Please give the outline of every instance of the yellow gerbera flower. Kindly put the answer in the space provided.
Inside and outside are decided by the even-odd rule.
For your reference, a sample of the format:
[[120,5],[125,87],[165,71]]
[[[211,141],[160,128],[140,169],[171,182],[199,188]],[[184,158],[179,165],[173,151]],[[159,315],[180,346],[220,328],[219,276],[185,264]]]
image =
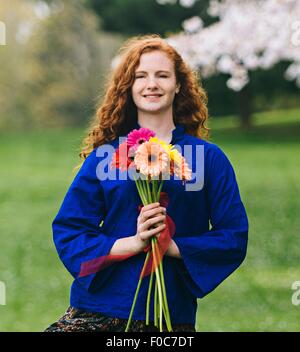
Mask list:
[[166,152],[171,162],[173,162],[171,168],[171,172],[173,172],[180,178],[184,180],[190,180],[191,178],[191,171],[188,166],[185,159],[182,155],[174,146],[163,141],[158,139],[157,137],[151,137],[149,140],[150,143],[155,143],[161,146],[164,151]]
[[168,155],[170,159],[171,160],[175,162],[180,162],[181,158],[181,156],[177,149],[174,148],[174,146],[163,141],[158,139],[157,137],[152,137],[148,140],[151,142],[153,142],[161,145]]
[[170,157],[170,153],[173,147],[171,144],[167,144],[167,143],[161,140],[160,140],[156,137],[150,137],[149,142],[153,142],[161,145],[163,148],[168,154]]

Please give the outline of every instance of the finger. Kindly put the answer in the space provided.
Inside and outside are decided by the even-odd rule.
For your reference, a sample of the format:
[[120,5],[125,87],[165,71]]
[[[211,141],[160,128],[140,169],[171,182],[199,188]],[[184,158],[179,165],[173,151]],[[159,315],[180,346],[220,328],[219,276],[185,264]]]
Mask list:
[[143,231],[139,233],[139,235],[140,239],[144,242],[147,242],[149,238],[147,237],[149,237],[147,233],[147,231]]
[[157,203],[152,203],[145,206],[141,208],[141,212],[145,212],[146,211],[157,207],[160,206],[160,203],[156,202]]
[[156,203],[152,203],[145,206],[141,208],[140,214],[139,215],[140,219],[138,219],[142,222],[146,221],[148,217],[145,217],[144,214],[150,210],[152,210],[157,208],[161,205],[157,202]]
[[165,217],[166,219],[165,215],[160,215],[158,216],[157,216],[153,218],[148,219],[144,224],[145,224],[147,229],[152,226],[157,225],[159,223],[164,223],[165,221]]
[[148,218],[152,217],[157,214],[163,212],[163,208],[159,206],[155,207],[140,213],[140,218],[141,222],[145,222]]
[[158,223],[165,222],[165,220],[166,216],[164,215],[159,215],[159,216],[149,219],[143,223],[141,225],[142,230],[144,231],[150,229],[148,228]]
[[159,233],[163,231],[166,226],[166,224],[163,224],[161,225],[156,228],[150,230],[146,232],[146,234],[149,238],[150,237]]
[[160,219],[159,219],[154,218],[150,219],[146,221],[141,221],[140,225],[139,223],[139,228],[141,232],[146,231],[148,231],[151,226],[154,226],[154,224],[162,220]]
[[153,217],[155,215],[162,213],[162,214],[166,214],[166,208],[159,206],[161,207],[159,207],[146,211],[142,214],[142,218],[146,220],[145,221],[149,218]]

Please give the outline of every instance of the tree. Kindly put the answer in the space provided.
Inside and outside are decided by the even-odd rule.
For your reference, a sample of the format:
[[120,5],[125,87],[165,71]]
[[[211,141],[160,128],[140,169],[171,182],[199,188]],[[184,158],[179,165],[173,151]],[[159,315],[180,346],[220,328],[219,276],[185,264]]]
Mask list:
[[225,0],[221,1],[211,0],[208,12],[212,16],[219,16],[219,21],[208,26],[204,27],[200,17],[196,16],[185,22],[184,27],[185,31],[176,35],[169,36],[168,42],[175,47],[190,64],[194,68],[200,70],[203,77],[209,77],[217,73],[223,73],[228,75],[227,86],[240,94],[240,101],[241,105],[240,114],[243,128],[250,125],[251,110],[249,86],[249,71],[253,72],[259,69],[267,70],[281,62],[290,62],[285,74],[285,78],[295,81],[300,88],[300,23],[299,19],[300,7],[300,2],[296,0],[281,1],[277,0],[267,0],[263,1],[255,0],[242,1],[238,0]]
[[13,129],[19,127],[23,128],[28,122],[29,114],[27,101],[24,89],[24,84],[26,80],[26,74],[24,70],[24,66],[26,58],[26,46],[20,44],[26,35],[35,24],[37,20],[29,3],[21,0],[16,0],[12,2],[2,2],[0,9],[0,20],[5,24],[6,30],[6,45],[0,45],[0,64],[1,68],[0,73],[0,129],[10,128]]
[[178,32],[181,28],[181,24],[183,20],[191,16],[195,12],[199,13],[207,25],[214,20],[205,13],[209,2],[208,0],[204,0],[197,2],[190,8],[183,8],[178,4],[167,4],[163,6],[154,0],[87,0],[86,4],[99,15],[101,28],[110,32],[121,33],[127,36],[152,33],[157,33],[163,35]]
[[26,1],[17,0],[0,7],[0,17],[8,26],[7,45],[1,47],[0,63],[3,68],[0,72],[0,128],[36,128],[85,125],[94,112],[96,103],[102,92],[104,79],[109,68],[111,59],[119,47],[122,38],[98,31],[98,22],[96,16],[85,8],[81,1],[73,2],[64,2],[57,0],[47,1]]
[[106,69],[105,58],[117,48],[112,39],[110,47],[103,47],[103,36],[97,32],[97,21],[95,15],[86,9],[81,1],[69,2],[53,1],[48,7],[50,12],[40,23],[39,27],[32,35],[28,44],[30,48],[30,58],[27,69],[29,75],[27,84],[31,95],[32,114],[35,125],[50,126],[76,126],[85,125],[94,110],[96,97],[100,94]]

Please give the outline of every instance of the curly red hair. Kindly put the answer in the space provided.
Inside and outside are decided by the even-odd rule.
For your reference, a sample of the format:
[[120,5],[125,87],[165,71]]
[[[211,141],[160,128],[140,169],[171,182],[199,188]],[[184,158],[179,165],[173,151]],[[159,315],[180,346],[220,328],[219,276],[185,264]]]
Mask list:
[[203,139],[209,139],[209,128],[204,125],[208,118],[207,97],[205,90],[201,86],[197,71],[192,71],[176,50],[157,34],[137,36],[126,41],[119,51],[120,60],[117,66],[110,75],[106,85],[106,92],[103,100],[97,110],[96,116],[89,128],[88,136],[82,140],[82,144],[81,151],[79,155],[83,160],[91,153],[93,149],[105,143],[109,142],[122,135],[126,135],[129,131],[133,129],[137,121],[137,110],[132,98],[131,92],[131,88],[134,82],[135,70],[139,64],[140,56],[144,53],[157,50],[162,51],[167,54],[174,63],[176,78],[181,87],[179,93],[175,95],[173,106],[173,117],[175,125],[179,123],[184,125],[187,133]]

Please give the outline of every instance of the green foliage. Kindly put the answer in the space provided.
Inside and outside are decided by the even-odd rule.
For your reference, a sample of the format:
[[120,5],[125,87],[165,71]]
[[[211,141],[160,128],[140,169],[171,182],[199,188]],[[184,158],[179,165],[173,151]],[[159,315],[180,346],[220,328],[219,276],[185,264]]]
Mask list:
[[94,16],[85,10],[79,2],[65,2],[63,10],[51,15],[31,39],[32,56],[29,65],[31,66],[30,71],[36,73],[34,79],[29,82],[30,91],[33,104],[33,116],[38,124],[40,118],[43,125],[57,126],[64,125],[73,126],[85,124],[89,115],[94,111],[95,99],[100,92],[101,84],[104,66],[100,43],[101,38],[96,31],[96,21]]
[[[250,99],[251,109],[255,112],[276,109],[296,108],[300,106],[299,95],[299,89],[294,82],[284,79],[284,73],[288,65],[286,62],[281,62],[269,70],[258,70],[254,72],[253,71],[249,71],[250,81],[247,87],[250,93]],[[227,88],[226,82],[229,76],[224,74],[218,74],[203,81],[203,86],[206,90],[208,95],[208,103],[209,111],[212,116],[219,116],[231,114],[239,114],[240,97],[240,92],[235,92]]]
[[[151,33],[158,33],[164,36],[181,31],[182,27],[181,25],[184,20],[197,15],[201,17],[204,22],[205,26],[209,25],[218,20],[218,18],[212,18],[207,14],[207,10],[209,1],[196,1],[193,7],[189,8],[184,8],[178,4],[172,5],[160,5],[154,0],[87,0],[86,3],[99,16],[101,25],[103,29],[124,34],[128,36]],[[262,70],[254,72],[250,72],[250,90],[252,99],[250,103],[252,111],[261,111],[275,108],[291,108],[300,106],[298,95],[299,91],[294,82],[287,81],[282,77],[287,66],[287,63],[281,63],[269,70]],[[209,99],[208,103],[210,114],[215,116],[219,115],[236,114],[240,113],[240,94],[229,89],[226,84],[228,76],[224,74],[219,74],[203,81],[203,86],[207,91]]]
[[[219,145],[226,153],[234,166],[242,199],[247,210],[250,225],[248,254],[242,266],[213,292],[198,302],[197,331],[300,331],[299,307],[291,304],[292,293],[291,286],[293,281],[300,280],[299,257],[300,238],[298,234],[300,225],[299,215],[300,205],[297,196],[300,192],[299,179],[300,170],[298,152],[300,144],[300,110],[255,114],[253,131],[245,133],[238,130],[236,117],[232,116],[211,120],[212,136],[211,141]],[[1,210],[0,227],[1,239],[0,278],[7,286],[7,306],[0,306],[0,331],[41,331],[63,314],[69,303],[69,290],[72,279],[58,258],[52,239],[51,223],[74,176],[70,171],[77,163],[77,150],[83,134],[82,128],[50,131],[25,133],[19,132],[1,133],[0,155],[3,165],[0,186],[0,206]]]
[[[6,24],[7,32],[7,46],[0,46],[0,130],[11,129],[25,130],[49,127],[84,126],[95,111],[95,107],[104,92],[106,78],[109,74],[111,61],[126,36],[153,32],[167,35],[180,30],[182,21],[190,16],[200,14],[206,25],[217,19],[210,18],[206,13],[208,1],[197,1],[193,7],[189,9],[176,5],[160,5],[154,0],[103,0],[99,1],[87,0],[63,2],[59,0],[47,0],[52,7],[51,15],[40,20],[32,7],[37,1],[15,0],[11,2],[2,2],[0,9],[0,20]],[[249,86],[252,98],[252,110],[257,111],[289,107],[299,107],[299,92],[294,83],[283,79],[283,74],[287,63],[280,63],[271,70],[251,72],[251,82]],[[219,75],[203,81],[203,86],[207,91],[209,100],[208,104],[210,115],[214,116],[238,113],[239,109],[240,95],[226,88],[226,75]],[[103,32],[103,29],[118,33],[119,35]]]
[[105,30],[124,34],[128,36],[151,33],[158,33],[162,35],[173,32],[177,32],[182,29],[181,24],[184,20],[192,16],[196,13],[200,14],[205,23],[209,23],[213,20],[207,15],[206,10],[208,6],[208,0],[196,2],[192,8],[184,8],[178,4],[172,5],[159,5],[156,0],[87,0],[87,5],[91,7],[98,15],[101,21],[101,27]]
[[[103,82],[110,67],[110,62],[121,42],[121,37],[97,31],[97,17],[82,5],[81,1],[75,2],[64,2],[63,6],[53,8],[49,16],[39,20],[34,12],[33,3],[16,0],[13,4],[13,8],[7,5],[5,19],[8,23],[10,33],[7,46],[1,48],[3,54],[0,59],[0,63],[5,69],[0,73],[2,79],[0,84],[1,96],[0,115],[1,119],[0,128],[23,128],[21,129],[86,125],[89,118],[94,111],[97,101],[103,92]],[[27,39],[18,40],[18,35],[23,22],[33,28]],[[14,10],[20,26],[14,23],[9,27],[11,14]],[[26,4],[18,8],[19,4]]]
[[11,2],[1,2],[0,11],[0,20],[4,22],[6,26],[6,46],[0,46],[0,129],[17,126],[24,127],[26,123],[26,119],[30,114],[26,96],[24,89],[24,85],[26,80],[26,73],[24,69],[24,65],[27,49],[25,45],[20,45],[19,41],[20,35],[20,28],[28,27],[28,23],[35,24],[36,19],[32,11],[26,2],[18,0]]

